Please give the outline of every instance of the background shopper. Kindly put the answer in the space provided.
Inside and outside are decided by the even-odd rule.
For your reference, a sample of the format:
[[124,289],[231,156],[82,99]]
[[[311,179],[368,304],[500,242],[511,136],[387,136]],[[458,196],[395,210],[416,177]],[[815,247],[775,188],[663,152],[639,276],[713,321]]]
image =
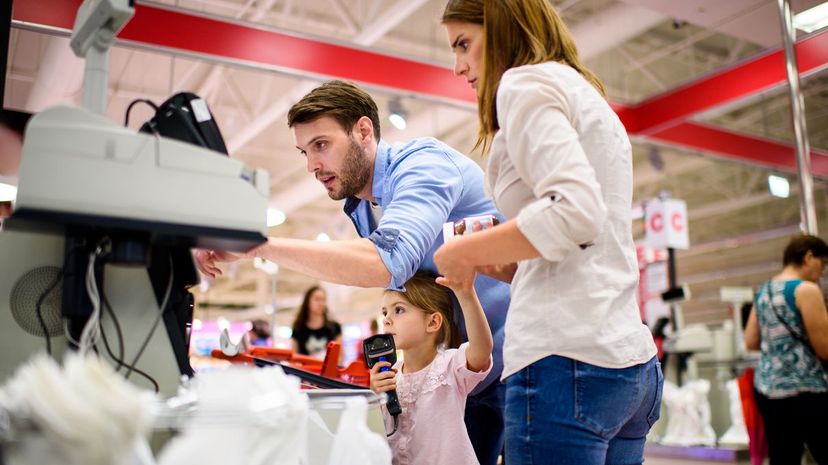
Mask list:
[[293,352],[318,358],[324,358],[326,353],[328,343],[332,341],[342,343],[342,331],[339,323],[331,319],[328,314],[327,295],[321,287],[313,286],[305,292],[302,303],[293,324],[292,338]]
[[792,238],[784,251],[782,271],[764,284],[757,293],[745,332],[745,342],[748,349],[762,351],[754,379],[755,400],[764,422],[771,465],[797,464],[801,462],[805,444],[818,464],[828,464],[828,374],[825,369],[825,361],[828,357],[828,315],[818,282],[828,261],[828,245],[820,238],[808,234]]

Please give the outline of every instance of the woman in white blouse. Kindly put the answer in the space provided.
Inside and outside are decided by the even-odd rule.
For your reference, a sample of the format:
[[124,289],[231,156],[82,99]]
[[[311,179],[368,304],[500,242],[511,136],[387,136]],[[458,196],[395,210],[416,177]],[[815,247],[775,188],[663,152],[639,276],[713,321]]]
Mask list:
[[605,100],[603,85],[580,62],[573,39],[548,0],[450,0],[442,16],[455,57],[455,72],[477,90],[480,130],[477,143],[488,156],[487,185],[499,209],[509,220],[496,228],[458,238],[444,245],[434,256],[439,271],[451,280],[462,280],[478,269],[490,272],[515,270],[507,264],[518,263],[516,272],[501,273],[512,283],[512,300],[506,322],[503,378],[507,384],[506,415],[506,463],[586,464],[642,463],[645,437],[659,415],[663,380],[651,334],[641,321],[635,294],[639,274],[631,230],[632,172],[631,147],[623,125]]

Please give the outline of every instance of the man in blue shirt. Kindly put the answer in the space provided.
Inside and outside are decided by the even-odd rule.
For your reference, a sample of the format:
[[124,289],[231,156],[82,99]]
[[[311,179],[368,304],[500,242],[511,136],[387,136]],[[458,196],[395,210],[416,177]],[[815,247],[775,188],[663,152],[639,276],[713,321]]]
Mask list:
[[[381,140],[377,106],[369,95],[354,85],[332,80],[314,89],[290,109],[287,123],[293,130],[297,148],[306,156],[308,169],[325,187],[331,200],[346,200],[344,209],[353,222],[361,239],[327,242],[280,238],[273,238],[247,255],[261,257],[322,280],[348,285],[402,290],[404,283],[420,269],[438,274],[432,256],[442,243],[442,224],[467,217],[492,214],[502,218],[484,191],[482,171],[473,161],[436,139],[424,138],[393,146]],[[478,458],[482,465],[495,464],[503,444],[503,417],[504,387],[498,380],[502,370],[503,327],[509,302],[509,284],[479,274],[474,284],[494,336],[494,366],[489,375],[469,396],[466,409],[466,425]],[[236,259],[241,256],[215,251],[197,251],[196,256],[200,271],[212,276],[220,273],[214,262]]]

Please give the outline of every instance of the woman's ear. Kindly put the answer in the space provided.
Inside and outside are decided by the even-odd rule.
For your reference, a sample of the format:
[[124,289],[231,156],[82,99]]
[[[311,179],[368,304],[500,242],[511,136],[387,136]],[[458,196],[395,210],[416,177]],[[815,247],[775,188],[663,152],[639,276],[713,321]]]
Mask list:
[[815,258],[812,251],[808,250],[803,258],[802,264],[805,265],[810,264]]

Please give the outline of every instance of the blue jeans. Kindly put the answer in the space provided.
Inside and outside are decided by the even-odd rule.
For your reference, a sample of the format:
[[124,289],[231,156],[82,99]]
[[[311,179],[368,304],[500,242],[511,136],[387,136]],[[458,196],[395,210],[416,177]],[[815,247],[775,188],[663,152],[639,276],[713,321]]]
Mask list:
[[655,357],[644,364],[622,369],[608,369],[559,356],[549,356],[506,378],[506,461],[508,465],[529,464],[620,465],[643,463],[643,453],[646,436],[654,422],[659,419],[663,380],[660,364]]
[[465,412],[465,422],[469,437],[480,465],[496,465],[499,456],[503,449],[504,441],[504,423],[503,414],[506,385],[499,381],[495,381],[479,393],[467,397]]

